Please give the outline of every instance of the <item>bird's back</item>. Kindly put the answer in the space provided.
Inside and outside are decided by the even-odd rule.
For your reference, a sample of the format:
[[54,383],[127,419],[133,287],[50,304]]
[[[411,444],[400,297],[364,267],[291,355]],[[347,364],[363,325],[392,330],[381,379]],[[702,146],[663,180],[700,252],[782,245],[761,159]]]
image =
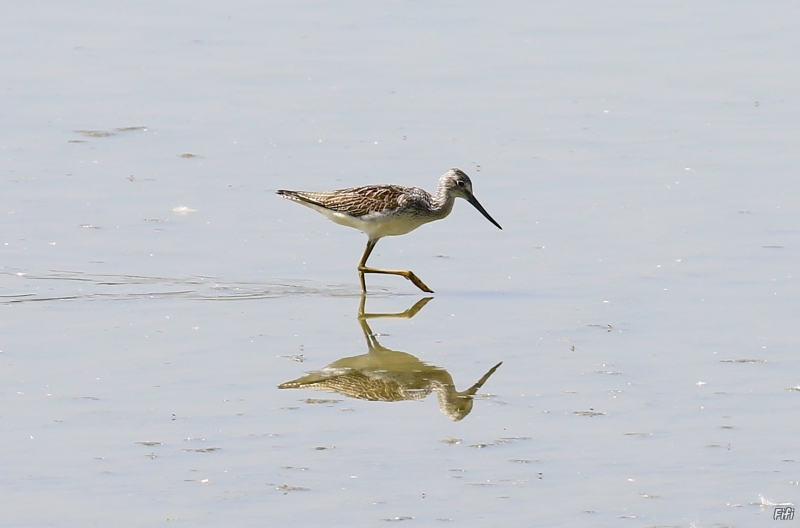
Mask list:
[[277,193],[291,200],[299,202],[305,205],[313,205],[357,218],[376,213],[382,213],[386,214],[404,208],[421,190],[412,188],[394,185],[369,185],[331,191],[316,192],[312,191],[293,191],[279,190]]

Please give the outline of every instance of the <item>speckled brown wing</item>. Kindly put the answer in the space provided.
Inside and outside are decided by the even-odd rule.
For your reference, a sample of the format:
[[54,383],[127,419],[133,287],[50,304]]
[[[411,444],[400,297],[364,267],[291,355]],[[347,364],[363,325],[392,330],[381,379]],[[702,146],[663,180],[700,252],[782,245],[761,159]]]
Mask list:
[[278,191],[282,195],[299,201],[303,201],[355,217],[361,217],[371,213],[397,209],[405,205],[409,195],[409,189],[405,187],[392,185],[372,185],[324,192],[290,191]]
[[354,371],[343,375],[330,377],[306,382],[301,379],[279,385],[279,389],[294,388],[299,388],[319,390],[338,393],[356,399],[371,401],[380,401],[389,402],[415,400],[422,400],[431,392],[431,388],[420,389],[413,387],[409,387],[397,380],[377,379],[358,371]]

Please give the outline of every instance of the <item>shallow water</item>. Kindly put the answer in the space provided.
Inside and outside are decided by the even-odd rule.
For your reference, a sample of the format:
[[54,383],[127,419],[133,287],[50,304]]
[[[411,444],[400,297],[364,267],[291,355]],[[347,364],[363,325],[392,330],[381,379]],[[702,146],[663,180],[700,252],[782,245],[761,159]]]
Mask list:
[[[800,46],[794,5],[630,3],[440,4],[158,4],[89,6],[54,3],[10,6],[4,20],[3,178],[0,182],[0,357],[1,515],[8,526],[197,524],[221,526],[436,524],[526,526],[748,526],[772,523],[775,504],[795,503],[798,495],[798,315],[798,82],[792,51]],[[451,165],[470,174],[478,199],[504,229],[499,231],[463,201],[447,219],[377,244],[370,265],[412,269],[436,292],[430,301],[401,277],[369,276],[363,310],[355,268],[366,237],[273,195],[277,188],[319,190],[388,182],[432,188]],[[393,386],[392,398],[278,386],[310,375],[330,378],[348,373]],[[468,389],[500,363],[473,395]]]

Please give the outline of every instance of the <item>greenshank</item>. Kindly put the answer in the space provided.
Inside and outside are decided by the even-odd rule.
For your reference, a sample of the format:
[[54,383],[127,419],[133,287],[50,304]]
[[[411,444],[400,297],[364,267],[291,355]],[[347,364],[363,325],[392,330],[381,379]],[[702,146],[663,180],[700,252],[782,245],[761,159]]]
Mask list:
[[403,235],[429,222],[445,218],[450,214],[456,198],[463,198],[471,204],[488,220],[498,228],[503,229],[481,205],[474,195],[470,178],[458,168],[453,168],[440,177],[436,194],[432,195],[423,189],[396,185],[372,185],[322,192],[278,190],[277,194],[317,211],[335,223],[360,230],[368,236],[368,241],[358,266],[359,275],[362,291],[366,293],[365,273],[391,274],[403,276],[425,292],[433,292],[411,270],[393,270],[368,267],[366,263],[378,240],[383,237]]

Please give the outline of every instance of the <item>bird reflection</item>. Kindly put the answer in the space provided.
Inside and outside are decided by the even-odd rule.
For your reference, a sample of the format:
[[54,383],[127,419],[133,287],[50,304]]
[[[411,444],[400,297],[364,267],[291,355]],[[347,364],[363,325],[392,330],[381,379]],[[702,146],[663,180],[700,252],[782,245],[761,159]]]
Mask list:
[[361,355],[339,359],[321,370],[311,372],[305,376],[280,384],[279,389],[304,388],[338,393],[355,399],[389,402],[424,399],[432,392],[436,391],[441,412],[454,421],[460,421],[470,413],[473,407],[473,397],[503,362],[494,366],[467,390],[457,391],[452,377],[445,369],[425,363],[408,353],[388,349],[382,346],[368,324],[368,319],[384,318],[388,317],[410,319],[420,311],[433,297],[422,298],[403,313],[365,313],[365,297],[362,293],[359,309],[358,320],[368,345],[368,352]]

